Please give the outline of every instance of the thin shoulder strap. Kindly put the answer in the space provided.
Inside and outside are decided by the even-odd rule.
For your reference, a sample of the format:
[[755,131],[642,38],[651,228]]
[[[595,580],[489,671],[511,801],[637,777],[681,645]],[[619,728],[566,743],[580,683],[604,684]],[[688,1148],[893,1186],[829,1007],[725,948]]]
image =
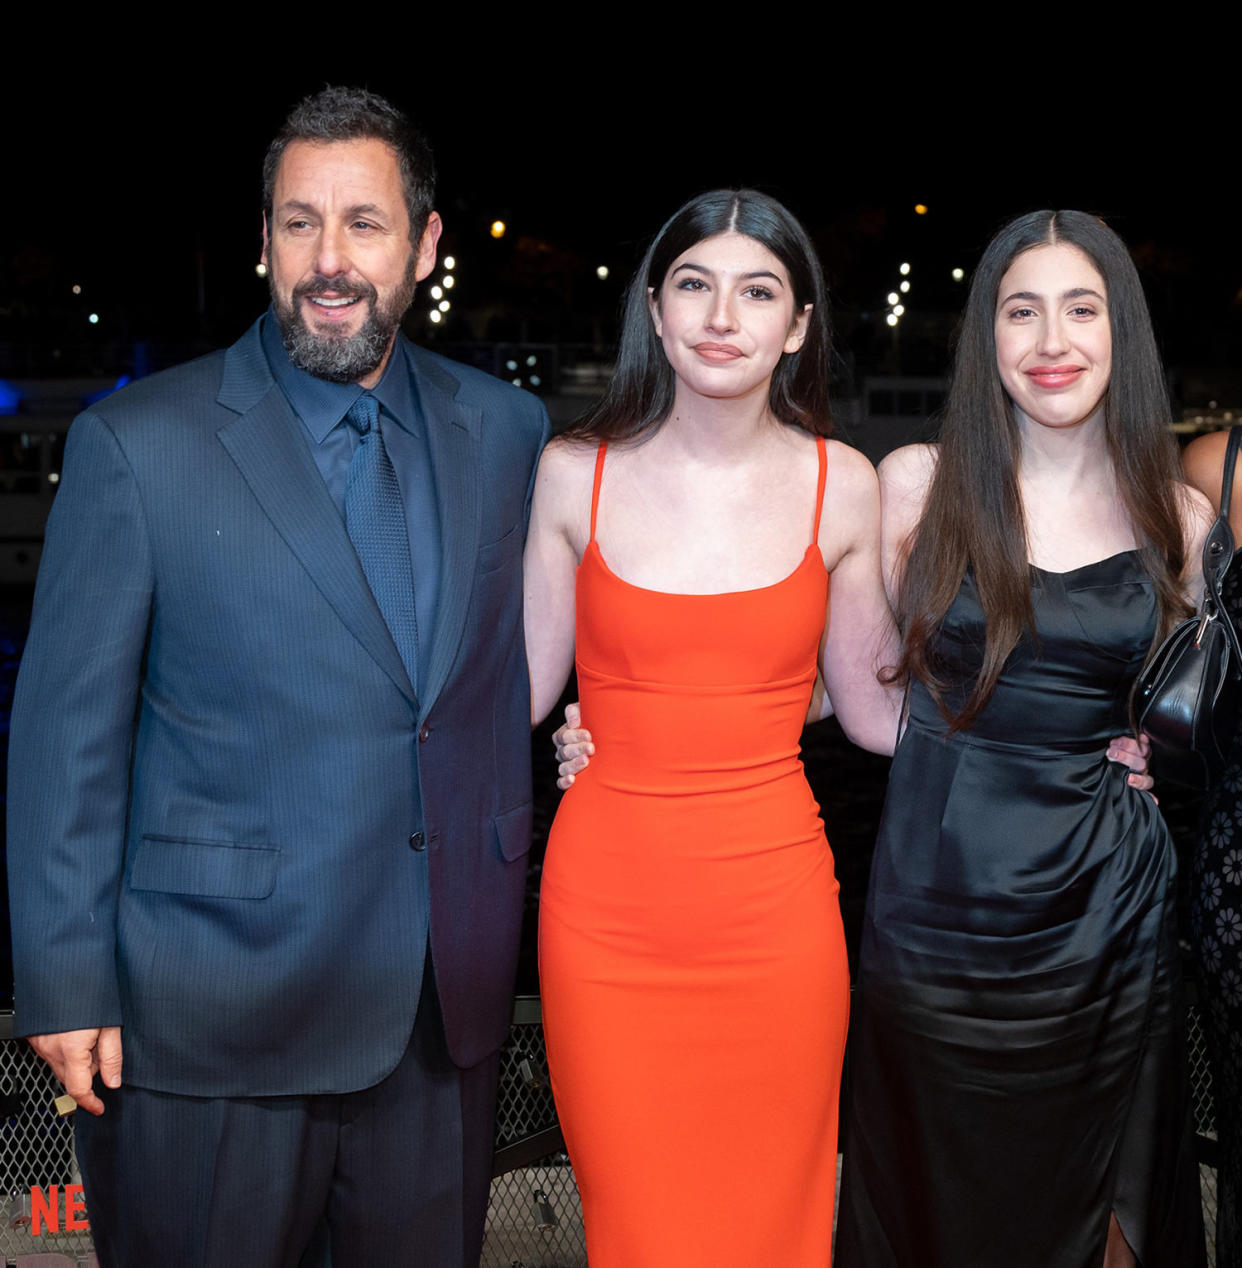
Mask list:
[[1214,613],[1223,617],[1221,623],[1240,669],[1233,677],[1238,677],[1242,671],[1242,644],[1225,607],[1222,585],[1233,561],[1235,544],[1228,516],[1233,484],[1234,469],[1242,439],[1242,425],[1235,425],[1230,429],[1222,478],[1222,487],[1219,514],[1205,537],[1202,556],[1202,568],[1205,590],[1201,614]]
[[1236,462],[1239,450],[1239,444],[1242,439],[1242,424],[1235,424],[1230,429],[1223,472],[1219,514],[1228,520]]
[[824,437],[818,435],[817,439],[818,461],[818,477],[816,502],[813,527],[812,544],[816,543],[819,538],[820,526],[826,483],[826,445]]
[[599,497],[607,445],[607,441],[602,441],[598,447],[595,465],[590,517],[590,523],[589,542],[594,542],[596,534],[596,525]]
[[[1220,605],[1222,601],[1221,586],[1232,562],[1236,546],[1229,521],[1229,514],[1235,467],[1242,438],[1242,425],[1236,424],[1230,429],[1222,475],[1222,484],[1218,515],[1207,534],[1203,545],[1202,564],[1205,586]],[[1238,651],[1242,658],[1242,646]]]

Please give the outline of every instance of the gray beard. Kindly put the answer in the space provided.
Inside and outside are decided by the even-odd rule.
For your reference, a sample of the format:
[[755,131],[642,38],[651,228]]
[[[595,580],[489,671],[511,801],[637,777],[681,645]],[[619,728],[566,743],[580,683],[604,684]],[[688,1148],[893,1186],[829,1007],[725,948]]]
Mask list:
[[[380,304],[375,288],[365,283],[359,285],[347,284],[316,276],[295,289],[291,301],[287,305],[276,292],[273,279],[269,271],[269,290],[285,349],[293,365],[315,377],[337,383],[355,383],[377,370],[383,362],[402,317],[413,300],[415,259],[412,252],[409,267],[400,287],[393,295],[389,305]],[[317,333],[304,320],[299,299],[333,289],[339,294],[357,295],[369,308],[361,328],[353,335]]]

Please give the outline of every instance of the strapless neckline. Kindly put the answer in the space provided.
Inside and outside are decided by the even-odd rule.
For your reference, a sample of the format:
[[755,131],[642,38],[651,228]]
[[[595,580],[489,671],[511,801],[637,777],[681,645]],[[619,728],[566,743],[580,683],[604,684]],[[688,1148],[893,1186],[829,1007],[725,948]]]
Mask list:
[[1139,556],[1139,551],[1137,547],[1116,552],[1111,555],[1068,570],[1054,570],[1042,568],[1028,561],[1029,568],[1034,572],[1042,575],[1063,578],[1072,576],[1126,558]]

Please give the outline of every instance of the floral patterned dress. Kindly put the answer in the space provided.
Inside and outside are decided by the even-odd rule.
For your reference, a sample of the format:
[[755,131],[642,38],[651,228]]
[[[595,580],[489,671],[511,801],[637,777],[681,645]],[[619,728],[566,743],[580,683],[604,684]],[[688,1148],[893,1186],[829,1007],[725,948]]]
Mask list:
[[[1212,1068],[1212,1083],[1219,1148],[1217,1234],[1217,1264],[1222,1267],[1242,1264],[1242,1232],[1239,1228],[1239,1202],[1242,1186],[1242,716],[1237,725],[1226,770],[1205,799],[1191,870],[1191,935],[1198,961],[1201,1003]],[[1237,629],[1242,632],[1242,549],[1236,555],[1223,584],[1224,604]]]

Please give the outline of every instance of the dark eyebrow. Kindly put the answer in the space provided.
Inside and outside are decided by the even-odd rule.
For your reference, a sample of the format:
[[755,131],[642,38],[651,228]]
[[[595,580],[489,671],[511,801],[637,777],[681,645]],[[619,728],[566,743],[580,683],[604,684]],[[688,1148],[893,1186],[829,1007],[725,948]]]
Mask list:
[[[371,203],[355,204],[345,210],[347,218],[352,218],[359,215],[372,216],[383,219],[383,211],[378,205]],[[318,214],[315,206],[307,202],[291,199],[281,204],[277,211],[281,214],[296,212],[313,215]]]
[[[1061,301],[1089,297],[1093,297],[1102,303],[1106,302],[1105,297],[1091,288],[1071,288],[1059,297]],[[1001,306],[1017,299],[1031,302],[1038,302],[1045,297],[1029,292],[1016,292],[1007,296],[1000,301]]]
[[[782,278],[769,271],[756,271],[742,274],[741,279],[745,281],[756,279],[770,279],[780,285],[785,284]],[[710,275],[712,270],[691,261],[685,261],[672,271],[674,276],[684,269],[689,269],[705,275]]]
[[276,208],[276,213],[283,214],[294,212],[313,213],[315,209],[311,204],[297,200],[289,199]]

